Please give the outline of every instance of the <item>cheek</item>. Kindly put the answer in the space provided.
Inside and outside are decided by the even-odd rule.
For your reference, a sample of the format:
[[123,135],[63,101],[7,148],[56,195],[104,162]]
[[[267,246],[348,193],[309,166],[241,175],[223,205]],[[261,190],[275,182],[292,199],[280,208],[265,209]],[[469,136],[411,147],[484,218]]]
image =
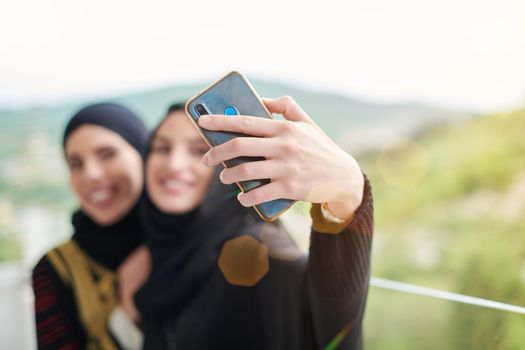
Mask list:
[[132,155],[124,156],[114,161],[109,164],[108,174],[111,174],[111,180],[123,189],[125,194],[130,196],[134,199],[141,191],[143,184],[143,171],[141,158],[133,154]]
[[147,162],[145,171],[146,173],[145,185],[150,195],[154,193],[158,192],[158,187],[156,179],[161,174],[162,170],[162,164],[164,163],[155,156],[150,156]]
[[78,198],[78,199],[82,199],[81,198],[80,194],[82,193],[82,183],[80,177],[80,176],[78,173],[70,172],[69,178],[71,187]]
[[199,188],[200,192],[206,192],[210,184],[212,179],[215,172],[215,168],[213,167],[208,167],[202,164],[202,162],[200,162],[195,165],[195,172],[196,172],[199,183]]
[[143,186],[144,180],[144,172],[142,162],[141,160],[137,161],[136,161],[132,171],[130,175],[132,192],[134,193],[141,192]]

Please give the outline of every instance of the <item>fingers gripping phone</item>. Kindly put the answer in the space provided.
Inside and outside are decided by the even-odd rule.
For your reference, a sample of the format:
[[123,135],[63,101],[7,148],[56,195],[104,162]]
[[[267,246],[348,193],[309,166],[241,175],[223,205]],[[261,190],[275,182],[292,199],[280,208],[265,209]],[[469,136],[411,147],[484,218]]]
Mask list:
[[[272,115],[267,109],[247,79],[240,72],[232,71],[200,92],[186,103],[186,112],[203,137],[210,147],[219,145],[239,136],[251,136],[238,133],[206,130],[200,127],[197,122],[200,116],[207,114],[217,114],[234,116],[238,115],[246,115],[272,119]],[[253,206],[262,219],[269,221],[275,220],[290,207],[295,201],[287,199],[278,199]],[[253,189],[269,183],[270,179],[257,179],[259,180],[245,181],[237,184],[243,192],[248,192]],[[223,162],[223,165],[228,168],[236,166],[242,163],[252,161],[265,160],[261,157],[239,157]]]

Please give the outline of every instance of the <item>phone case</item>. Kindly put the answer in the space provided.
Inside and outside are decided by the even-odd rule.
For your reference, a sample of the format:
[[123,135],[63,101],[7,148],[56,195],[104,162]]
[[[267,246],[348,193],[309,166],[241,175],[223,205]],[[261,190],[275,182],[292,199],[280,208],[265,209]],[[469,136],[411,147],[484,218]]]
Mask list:
[[[267,109],[247,79],[240,72],[232,71],[217,81],[213,83],[188,101],[185,106],[187,115],[198,129],[201,135],[211,147],[218,145],[240,136],[248,136],[243,134],[228,132],[209,131],[200,127],[197,122],[201,114],[222,114],[231,115],[235,118],[234,114],[247,115],[273,119],[271,114]],[[278,199],[253,206],[262,219],[269,221],[275,220],[292,205],[296,201],[285,199]],[[237,184],[243,192],[247,192],[270,182],[267,178],[266,180],[258,180],[241,182]],[[262,160],[262,157],[240,157],[223,162],[224,167],[233,167],[242,163],[250,161]],[[197,112],[198,105],[202,112],[202,107],[206,109],[206,113]]]

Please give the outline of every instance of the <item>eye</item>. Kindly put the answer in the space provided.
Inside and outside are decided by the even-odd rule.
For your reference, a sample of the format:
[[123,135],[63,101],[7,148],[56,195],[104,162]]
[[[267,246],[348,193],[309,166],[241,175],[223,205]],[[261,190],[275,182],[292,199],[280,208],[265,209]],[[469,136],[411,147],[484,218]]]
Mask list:
[[81,168],[82,164],[82,163],[79,159],[75,158],[73,158],[67,160],[67,164],[69,168],[71,171],[76,170]]
[[100,150],[98,153],[99,157],[103,160],[109,160],[113,158],[114,158],[117,153],[117,152],[115,149],[111,148],[107,148]]
[[152,153],[165,154],[169,154],[171,150],[171,146],[165,143],[155,142],[152,145],[151,151]]
[[192,156],[199,157],[199,158],[203,156],[209,149],[209,147],[205,146],[192,146],[194,147],[190,147],[189,151]]

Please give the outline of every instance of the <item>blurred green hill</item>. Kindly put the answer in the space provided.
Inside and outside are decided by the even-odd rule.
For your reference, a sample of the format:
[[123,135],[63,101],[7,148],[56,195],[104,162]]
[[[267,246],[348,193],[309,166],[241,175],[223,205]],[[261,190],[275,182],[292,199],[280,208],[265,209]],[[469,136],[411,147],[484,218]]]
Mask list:
[[[429,129],[413,139],[403,139],[386,147],[380,152],[370,153],[362,157],[361,162],[374,187],[377,230],[373,263],[373,275],[523,306],[525,298],[525,109],[491,115]],[[368,314],[369,327],[378,332],[369,336],[372,349],[518,349],[525,341],[525,335],[517,330],[525,328],[525,317],[452,303],[439,302],[420,297],[408,298],[404,296],[392,297],[379,290],[371,293],[372,307]],[[376,321],[400,317],[403,322],[389,324],[389,332],[381,333]]]

